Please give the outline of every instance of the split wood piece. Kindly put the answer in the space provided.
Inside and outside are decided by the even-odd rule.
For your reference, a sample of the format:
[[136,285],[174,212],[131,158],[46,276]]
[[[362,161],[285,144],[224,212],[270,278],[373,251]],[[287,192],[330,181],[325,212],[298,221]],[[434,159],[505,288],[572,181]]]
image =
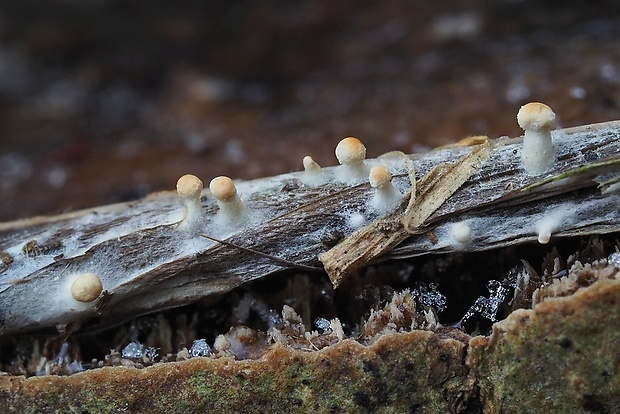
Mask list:
[[392,214],[357,231],[329,251],[319,255],[319,259],[323,264],[335,288],[341,284],[345,276],[353,271],[366,265],[377,257],[387,253],[413,233],[416,233],[425,220],[471,177],[480,167],[489,156],[491,151],[491,143],[487,140],[480,144],[475,144],[470,153],[453,163],[443,163],[434,168],[415,184],[413,188],[417,188],[417,194],[408,193],[408,206],[404,212]]

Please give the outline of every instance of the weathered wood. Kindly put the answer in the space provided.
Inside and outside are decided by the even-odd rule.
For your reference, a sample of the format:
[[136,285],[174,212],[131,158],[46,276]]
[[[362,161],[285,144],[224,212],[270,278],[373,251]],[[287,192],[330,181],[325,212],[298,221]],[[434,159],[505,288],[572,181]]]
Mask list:
[[[557,151],[557,161],[548,173],[530,175],[520,165],[521,138],[492,140],[490,155],[463,184],[409,233],[401,233],[405,227],[399,217],[407,209],[406,198],[400,208],[382,218],[368,205],[374,190],[363,180],[336,181],[338,167],[323,169],[327,179],[321,185],[307,185],[302,172],[237,183],[238,192],[251,213],[250,225],[233,228],[221,228],[213,221],[218,207],[207,189],[203,191],[201,201],[205,220],[200,232],[192,235],[177,228],[185,213],[183,201],[174,193],[157,193],[139,201],[96,208],[54,217],[41,217],[0,224],[0,335],[6,335],[40,329],[57,328],[68,333],[85,324],[100,326],[110,325],[138,315],[184,304],[229,290],[246,282],[295,265],[322,269],[320,261],[336,242],[348,243],[361,232],[379,232],[390,241],[387,248],[372,250],[339,276],[373,261],[447,252],[480,250],[537,240],[541,226],[546,226],[553,237],[618,231],[620,227],[618,180],[620,173],[620,121],[555,131],[553,135]],[[367,166],[384,164],[391,170],[396,187],[404,194],[411,188],[410,173],[421,179],[438,166],[461,161],[481,142],[473,141],[474,146],[455,146],[405,158],[393,156],[367,160]],[[84,272],[93,272],[101,278],[105,292],[94,303],[83,303],[73,300],[69,292],[71,281]],[[464,221],[471,229],[471,242],[457,242],[452,233],[454,223]],[[377,240],[371,237],[367,240],[370,246]],[[332,279],[335,273],[326,265]]]

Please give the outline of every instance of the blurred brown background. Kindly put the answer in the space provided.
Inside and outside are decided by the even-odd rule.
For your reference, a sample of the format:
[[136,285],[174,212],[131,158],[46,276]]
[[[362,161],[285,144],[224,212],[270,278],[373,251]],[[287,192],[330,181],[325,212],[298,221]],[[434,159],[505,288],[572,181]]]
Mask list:
[[3,0],[0,9],[0,221],[133,199],[152,191],[172,190],[178,176],[191,171],[207,182],[220,173],[246,179],[301,169],[301,158],[310,153],[321,165],[334,165],[333,147],[343,136],[356,135],[367,144],[369,157],[394,149],[414,153],[473,134],[520,135],[514,116],[524,102],[540,100],[554,108],[562,126],[620,119],[620,1],[524,1],[516,0],[347,2],[343,1],[205,1]]

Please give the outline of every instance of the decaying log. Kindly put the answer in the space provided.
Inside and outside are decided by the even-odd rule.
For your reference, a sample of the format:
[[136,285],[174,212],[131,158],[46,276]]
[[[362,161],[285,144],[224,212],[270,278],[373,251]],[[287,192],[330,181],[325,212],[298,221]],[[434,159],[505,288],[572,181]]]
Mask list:
[[[219,293],[285,268],[327,271],[336,286],[352,271],[374,261],[438,253],[488,249],[536,240],[544,244],[549,238],[619,231],[620,223],[618,182],[620,175],[620,121],[553,131],[557,159],[549,171],[532,174],[522,168],[520,158],[522,138],[478,139],[427,153],[408,156],[394,154],[365,161],[367,167],[386,165],[393,177],[393,182],[403,195],[402,203],[388,214],[375,212],[369,202],[376,192],[364,178],[339,179],[341,166],[321,169],[321,179],[309,180],[307,171],[236,183],[238,192],[249,214],[245,221],[225,226],[218,219],[218,206],[209,190],[203,190],[200,201],[203,215],[196,231],[187,231],[181,225],[187,213],[183,200],[172,192],[154,194],[139,201],[89,209],[53,217],[41,217],[0,224],[0,336],[52,327],[70,333],[83,325],[98,326],[111,325],[139,315],[181,305]],[[73,299],[70,285],[83,273],[94,273],[101,279],[103,291],[95,301],[84,303]]]

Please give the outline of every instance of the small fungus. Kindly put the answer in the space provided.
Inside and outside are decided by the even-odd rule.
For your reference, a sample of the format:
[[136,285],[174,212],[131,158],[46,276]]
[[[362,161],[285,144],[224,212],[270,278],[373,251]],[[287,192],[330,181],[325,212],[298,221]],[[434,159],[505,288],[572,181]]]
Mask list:
[[562,217],[561,213],[555,212],[551,212],[544,217],[539,220],[536,224],[536,231],[538,235],[538,242],[541,244],[547,244],[550,240],[552,233],[557,230],[560,226]]
[[459,221],[452,225],[452,233],[455,240],[459,243],[465,244],[471,242],[471,228],[467,223],[463,221]]
[[517,115],[517,121],[519,125],[524,131],[524,136],[522,154],[522,162],[526,171],[533,174],[541,173],[549,169],[555,163],[555,151],[552,140],[551,131],[555,121],[555,113],[547,105],[536,102],[525,104],[521,107]]
[[551,236],[551,232],[550,229],[546,228],[539,231],[538,236],[538,242],[541,244],[547,244],[550,240]]
[[178,195],[184,199],[185,203],[186,212],[181,224],[182,228],[196,229],[202,220],[202,207],[200,201],[200,197],[203,186],[203,182],[197,177],[190,174],[186,174],[179,179],[176,186]]
[[77,301],[85,303],[91,302],[98,298],[103,289],[102,283],[99,277],[93,273],[84,273],[77,278],[71,285],[71,296]]
[[325,174],[323,170],[319,164],[310,156],[305,156],[303,159],[304,173],[301,180],[304,184],[311,185],[319,185],[325,182]]
[[220,210],[216,218],[218,220],[223,224],[242,224],[247,221],[248,217],[247,209],[238,195],[237,190],[233,182],[229,177],[224,176],[220,176],[213,179],[210,183],[209,188],[211,192],[216,199]]
[[337,145],[335,150],[335,154],[341,166],[337,173],[339,179],[343,181],[357,181],[365,179],[368,173],[368,169],[364,162],[366,155],[366,148],[360,140],[354,137],[347,137],[340,141]]
[[369,181],[371,186],[375,189],[375,193],[370,202],[370,207],[380,214],[385,214],[397,207],[402,199],[402,195],[398,189],[391,183],[392,176],[388,169],[384,165],[379,165],[371,168],[369,175]]

